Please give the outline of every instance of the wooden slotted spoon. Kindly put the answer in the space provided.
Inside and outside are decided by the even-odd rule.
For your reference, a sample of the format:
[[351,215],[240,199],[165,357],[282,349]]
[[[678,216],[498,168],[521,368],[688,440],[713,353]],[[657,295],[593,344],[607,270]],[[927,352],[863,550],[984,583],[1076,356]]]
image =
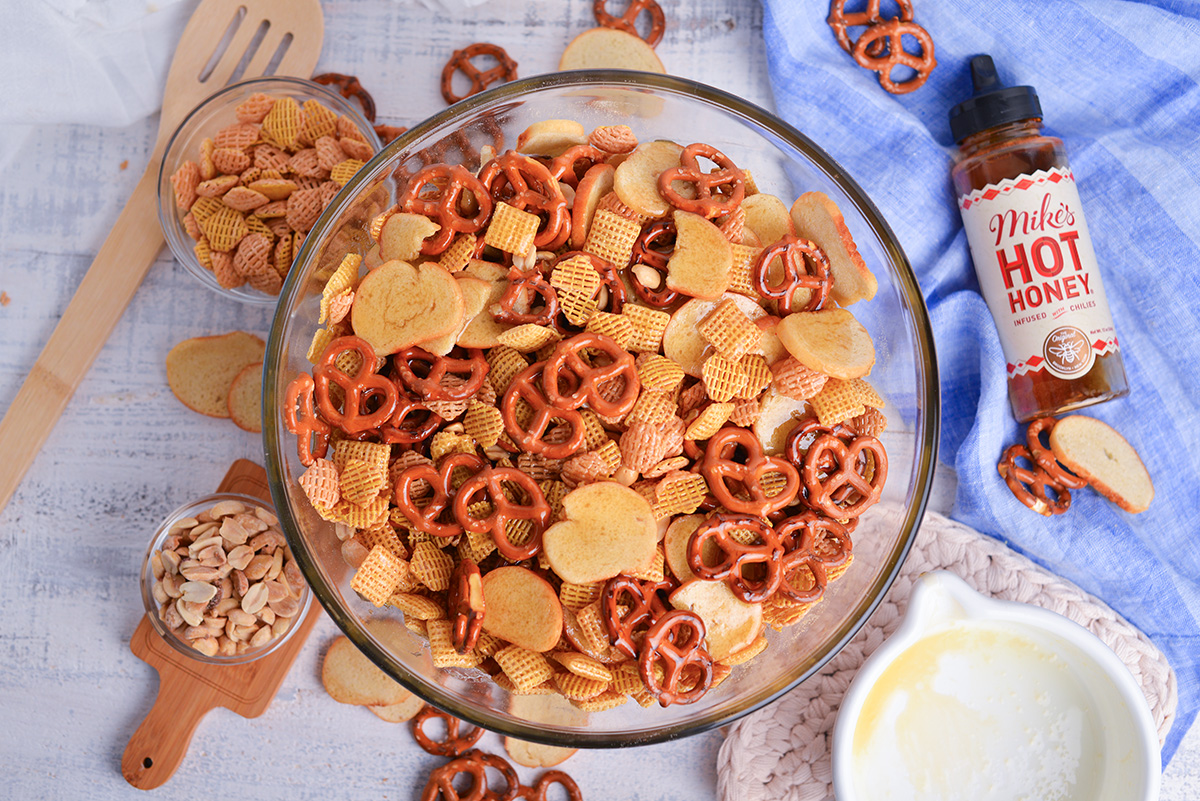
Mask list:
[[158,169],[167,141],[185,116],[204,99],[229,83],[234,77],[249,78],[268,74],[310,77],[321,52],[324,22],[319,0],[202,0],[183,31],[168,73],[156,143],[144,173],[84,277],[51,336],[0,423],[0,451],[6,458],[0,473],[0,511],[7,504],[67,404],[119,320],[165,242],[157,218]]

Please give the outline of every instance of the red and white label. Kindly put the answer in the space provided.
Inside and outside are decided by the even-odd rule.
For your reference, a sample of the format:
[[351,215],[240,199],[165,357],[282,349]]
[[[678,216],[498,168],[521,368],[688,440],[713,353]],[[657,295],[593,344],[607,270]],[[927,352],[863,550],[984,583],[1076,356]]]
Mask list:
[[997,326],[1010,377],[1043,369],[1058,377],[1071,380],[1088,372],[1096,357],[1118,349],[1116,335],[1073,175],[1069,169],[1053,168],[1005,180],[959,197],[959,205],[981,290]]

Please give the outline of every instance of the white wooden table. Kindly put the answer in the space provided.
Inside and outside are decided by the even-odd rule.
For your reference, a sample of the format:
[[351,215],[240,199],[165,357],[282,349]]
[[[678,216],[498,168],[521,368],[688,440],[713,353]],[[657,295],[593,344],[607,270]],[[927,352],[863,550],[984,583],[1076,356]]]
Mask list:
[[[164,251],[0,519],[0,763],[6,771],[4,797],[19,799],[137,798],[119,773],[120,753],[154,700],[156,673],[131,654],[127,643],[142,613],[137,576],[150,533],[167,511],[214,488],[234,458],[263,459],[259,437],[187,410],[167,390],[163,357],[181,339],[239,329],[267,336],[270,311],[223,301],[193,280]],[[9,405],[144,166],[158,123],[156,117],[120,130],[71,125],[0,130],[0,289],[0,409]],[[407,727],[384,723],[365,710],[339,705],[326,696],[318,678],[321,655],[337,628],[323,615],[269,711],[254,721],[217,709],[202,721],[185,762],[171,781],[154,792],[159,798],[316,799],[417,797],[428,769],[440,761],[417,748]],[[500,43],[519,61],[521,76],[551,71],[568,39],[594,24],[590,0],[494,0],[466,14],[453,16],[384,0],[330,0],[325,6],[326,34],[319,70],[356,74],[375,97],[381,121],[408,125],[444,107],[435,78],[451,51],[476,40]],[[669,71],[712,84],[770,108],[771,96],[761,44],[762,9],[755,0],[661,0],[671,24],[658,51]],[[583,751],[565,764],[590,799],[715,799],[718,731],[674,743],[619,751]],[[1200,799],[1200,737],[1194,729],[1165,775],[1163,800]],[[933,507],[948,511],[953,477],[943,474]],[[499,738],[489,733],[480,745],[503,754]]]

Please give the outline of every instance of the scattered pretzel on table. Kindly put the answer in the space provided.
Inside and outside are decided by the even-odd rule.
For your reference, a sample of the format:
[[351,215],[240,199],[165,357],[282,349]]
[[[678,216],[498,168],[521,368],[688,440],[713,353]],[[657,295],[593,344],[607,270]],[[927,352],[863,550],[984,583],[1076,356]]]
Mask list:
[[[1061,484],[1038,465],[1024,444],[1014,444],[1005,450],[998,466],[998,471],[1016,498],[1027,507],[1044,516],[1048,516],[1065,513],[1070,507],[1070,490]],[[1020,458],[1032,464],[1030,468],[1023,467],[1016,463]],[[1053,498],[1047,491],[1053,492]]]
[[[567,801],[582,801],[583,796],[576,782],[565,772],[554,769],[545,771],[532,786],[521,785],[515,770],[507,760],[500,756],[472,748],[431,771],[420,797],[421,801],[515,801],[520,798],[526,801],[549,801],[551,788],[557,785],[565,795]],[[495,770],[503,777],[505,785],[502,789],[494,789],[489,785],[488,768]]]
[[[895,0],[900,14],[892,18],[883,18],[881,8],[881,0],[868,0],[865,11],[846,13],[845,8],[847,0],[832,0],[827,20],[841,48],[851,54],[857,64],[878,73],[881,86],[891,94],[905,94],[922,87],[937,64],[933,39],[925,28],[914,22],[913,6],[911,0]],[[891,73],[897,68],[910,68],[914,74],[905,80],[894,80]],[[918,49],[914,54],[905,50],[903,40],[907,36],[917,41]],[[851,40],[848,29],[863,25],[867,29],[855,40]]]
[[[867,0],[866,7],[862,12],[846,12],[845,7],[848,0],[832,0],[827,21],[834,32],[840,46],[848,53],[853,53],[853,43],[848,32],[848,28],[860,26],[870,26],[884,21],[881,10],[882,0]],[[910,23],[913,19],[913,8],[911,0],[894,0],[899,12],[899,19]]]
[[[426,704],[413,719],[413,734],[419,745],[427,752],[433,755],[459,757],[468,752],[483,735],[484,730],[476,726],[460,733],[463,722],[459,719],[430,705]],[[444,739],[435,742],[424,730],[424,726],[427,721],[434,718],[442,720],[446,728]],[[479,763],[481,760],[468,758],[468,761]],[[482,768],[479,773],[483,774]]]
[[[607,12],[607,0],[594,0],[593,5],[594,14],[599,25],[623,31],[643,39],[652,47],[656,46],[661,40],[665,30],[665,15],[660,5],[654,0],[632,0],[622,15],[618,17]],[[636,25],[638,18],[644,12],[648,13],[650,22],[649,28],[644,38],[639,32]]]
[[372,124],[375,131],[384,145],[388,144],[400,135],[408,130],[406,126],[394,126],[376,122],[376,106],[373,97],[362,85],[356,76],[332,72],[314,76],[311,80],[318,84],[335,86],[343,97],[350,99],[357,99],[362,107],[364,116]]
[[311,80],[319,84],[336,87],[344,98],[358,100],[362,108],[364,115],[368,121],[373,124],[376,118],[376,108],[374,99],[371,95],[362,85],[356,76],[332,72],[314,76]]
[[[482,91],[492,84],[515,80],[517,76],[517,62],[510,57],[502,47],[489,43],[475,43],[455,51],[443,69],[441,80],[441,94],[448,104],[453,104]],[[470,81],[470,88],[465,94],[459,95],[454,92],[453,87],[454,76],[460,72]],[[483,70],[473,62],[478,57],[490,58],[496,61],[496,65]]]
[[[852,55],[860,66],[878,73],[881,85],[887,91],[894,94],[904,94],[915,90],[923,85],[936,65],[934,42],[927,30],[915,23],[894,19],[872,25],[855,43]],[[897,81],[890,76],[896,67],[908,67],[915,71],[915,75],[907,80]],[[916,54],[903,50],[903,36],[913,36],[920,48]],[[887,39],[887,45],[877,54],[872,50],[873,44]]]

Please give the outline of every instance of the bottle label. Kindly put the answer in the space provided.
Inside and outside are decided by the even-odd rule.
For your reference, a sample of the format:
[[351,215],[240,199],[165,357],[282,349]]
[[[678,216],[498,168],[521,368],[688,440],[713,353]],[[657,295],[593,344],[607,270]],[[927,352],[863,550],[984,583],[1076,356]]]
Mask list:
[[1069,169],[1056,167],[1004,180],[960,197],[958,202],[980,286],[999,331],[1009,377],[1042,370],[1067,380],[1087,374],[1097,357],[1118,350],[1118,342],[1073,174]]

